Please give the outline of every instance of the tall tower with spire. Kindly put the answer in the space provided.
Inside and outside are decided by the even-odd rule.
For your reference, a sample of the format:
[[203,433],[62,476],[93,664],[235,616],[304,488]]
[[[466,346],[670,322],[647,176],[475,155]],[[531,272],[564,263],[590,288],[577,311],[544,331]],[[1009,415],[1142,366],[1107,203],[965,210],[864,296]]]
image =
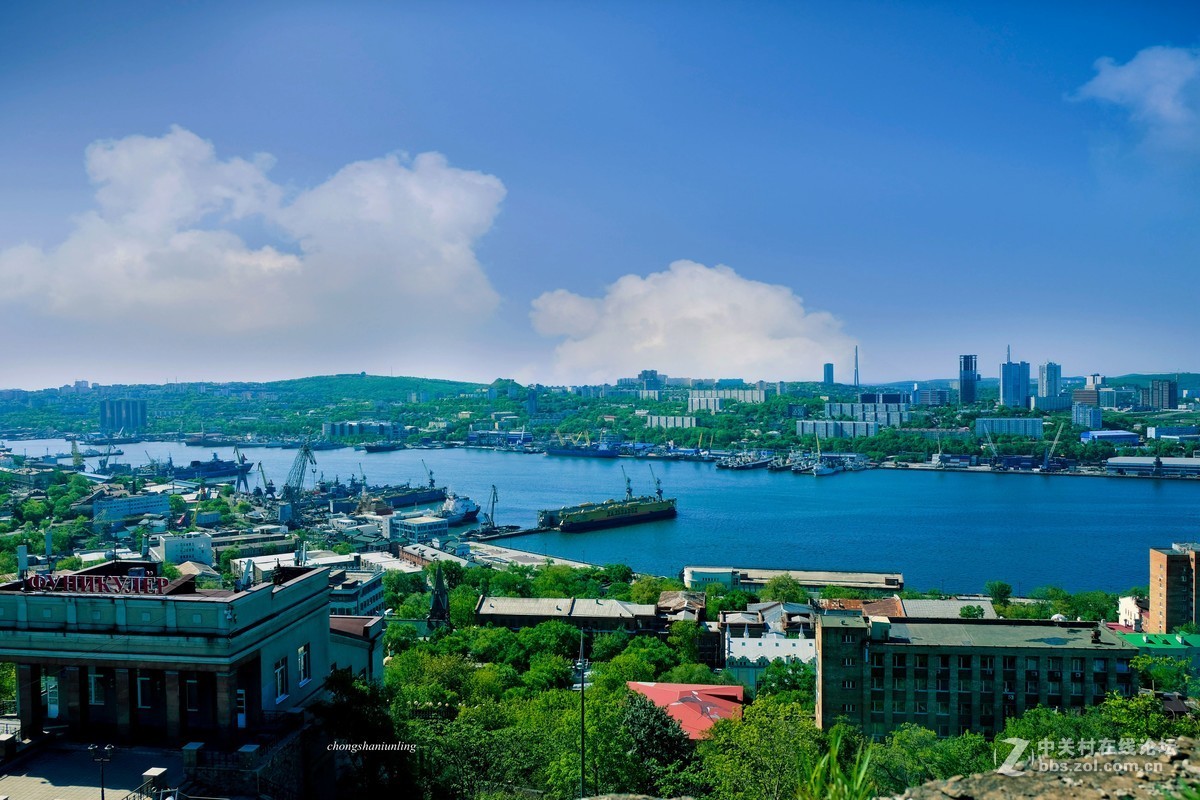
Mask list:
[[440,562],[435,566],[434,584],[432,593],[430,614],[427,621],[430,629],[449,625],[449,611],[448,592],[443,575]]

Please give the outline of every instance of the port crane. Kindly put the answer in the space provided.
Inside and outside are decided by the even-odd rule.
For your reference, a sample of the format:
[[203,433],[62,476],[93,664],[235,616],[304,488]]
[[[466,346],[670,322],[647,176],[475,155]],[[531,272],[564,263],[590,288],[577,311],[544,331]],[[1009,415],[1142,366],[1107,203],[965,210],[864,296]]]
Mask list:
[[625,483],[625,497],[626,501],[632,500],[633,494],[632,495],[631,481],[626,473],[623,465],[620,466]]
[[1058,445],[1065,422],[1061,423],[1051,446],[1046,452],[1043,463],[1042,468],[1044,472],[1052,471],[1051,465],[1055,451]]
[[993,469],[996,468],[996,463],[998,460],[998,454],[996,446],[992,438],[989,428],[985,424],[984,428],[984,432],[987,444],[992,453],[992,465]]
[[84,458],[79,449],[77,440],[72,440],[71,450],[72,462],[73,468],[77,471],[83,470],[84,465]]
[[234,449],[234,460],[237,467],[237,475],[235,483],[235,491],[246,494],[250,493],[248,482],[248,475],[250,468],[246,466],[246,458],[235,444]]
[[300,447],[288,476],[284,489],[284,499],[290,502],[297,502],[301,496],[305,479],[305,471],[311,465],[315,475],[316,460],[310,445],[306,440]]
[[260,461],[257,466],[263,486],[261,491],[265,496],[274,498],[276,489],[272,481],[267,478],[264,467],[261,461]]
[[421,462],[427,474],[428,480],[428,485],[430,489],[436,488],[435,482],[434,475],[422,458]]
[[652,465],[648,465],[651,473],[655,488],[655,494],[660,502],[663,498],[663,493],[661,479],[657,478]]

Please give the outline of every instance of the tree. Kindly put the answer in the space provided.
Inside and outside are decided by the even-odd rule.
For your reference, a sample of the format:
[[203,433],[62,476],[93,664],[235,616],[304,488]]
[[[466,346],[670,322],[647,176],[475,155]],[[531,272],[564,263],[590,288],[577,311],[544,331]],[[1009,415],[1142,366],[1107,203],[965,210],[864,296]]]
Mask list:
[[1007,605],[1013,593],[1013,588],[1010,584],[997,580],[987,581],[985,585],[986,590],[994,603],[998,605]]
[[698,622],[691,620],[677,620],[671,624],[667,641],[668,645],[675,649],[681,662],[691,663],[700,661],[699,645],[702,633]]
[[177,517],[187,511],[187,504],[183,497],[177,494],[168,494],[168,503],[170,512],[173,516]]
[[799,704],[807,708],[815,708],[816,688],[816,670],[813,662],[775,660],[770,663],[759,678],[755,691],[756,697],[762,698],[777,695],[782,700]]
[[520,630],[517,635],[520,645],[529,659],[538,654],[557,655],[570,660],[577,657],[580,644],[580,630],[560,620],[549,620],[533,627]]
[[764,600],[791,603],[799,603],[807,601],[808,593],[791,575],[785,573],[774,576],[770,579],[759,593],[760,598]]
[[1161,692],[1186,692],[1192,669],[1189,661],[1168,656],[1154,656],[1147,654],[1140,654],[1131,660],[1131,667],[1138,673],[1140,685]]
[[976,605],[967,605],[960,608],[959,614],[961,618],[972,619],[980,619],[984,618],[984,610],[982,606]]
[[632,740],[634,761],[641,769],[635,784],[631,789],[657,796],[674,796],[674,786],[663,786],[664,779],[673,774],[672,768],[686,767],[695,757],[694,744],[675,719],[649,699],[638,693],[630,693],[625,700],[621,721],[623,727]]
[[685,588],[681,581],[673,579],[647,576],[643,576],[634,581],[631,588],[631,594],[632,602],[640,604],[656,604],[662,591],[681,590]]
[[[317,703],[313,709],[317,722],[331,741],[350,742],[387,742],[396,740],[397,733],[388,712],[388,699],[378,684],[355,680],[348,669],[333,671],[326,679],[327,700]],[[408,753],[391,751],[364,751],[349,753],[339,751],[351,768],[337,780],[337,798],[348,798],[394,796],[421,796],[421,790],[415,779],[414,757]]]
[[607,661],[624,651],[631,638],[630,634],[622,629],[614,632],[599,635],[593,640],[590,658],[594,661]]
[[826,751],[825,737],[815,724],[811,710],[800,705],[768,697],[759,699],[745,709],[741,720],[719,720],[710,730],[709,738],[698,743],[698,752],[714,788],[709,796],[716,800],[780,800],[797,798],[812,771]]
[[220,572],[227,574],[231,574],[232,570],[232,561],[236,559],[240,558],[240,549],[234,546],[222,550],[219,559]]

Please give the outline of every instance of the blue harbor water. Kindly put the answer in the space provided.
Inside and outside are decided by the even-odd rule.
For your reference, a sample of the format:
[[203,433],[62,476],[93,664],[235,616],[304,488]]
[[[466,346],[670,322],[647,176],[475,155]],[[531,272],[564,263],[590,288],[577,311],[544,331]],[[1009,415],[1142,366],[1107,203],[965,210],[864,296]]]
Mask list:
[[[541,533],[503,540],[508,546],[595,563],[626,562],[638,571],[674,576],[686,565],[886,571],[902,571],[908,587],[979,592],[988,579],[1006,580],[1021,592],[1052,583],[1070,590],[1095,589],[1119,591],[1148,583],[1148,547],[1200,538],[1200,482],[951,472],[872,470],[822,478],[764,471],[731,472],[702,463],[652,462],[668,497],[678,497],[678,519],[586,533]],[[533,527],[537,510],[623,496],[622,466],[629,473],[636,494],[651,494],[653,486],[647,460],[566,458],[464,449],[400,451],[370,454],[348,449],[316,452],[316,477],[347,479],[362,470],[370,484],[425,482],[424,460],[439,483],[486,506],[492,484],[498,490],[497,523]],[[232,458],[232,448],[202,449],[175,443],[122,444],[126,455],[115,460],[135,464],[170,455],[177,465],[211,457]],[[297,451],[255,448],[244,451],[278,487],[283,485]],[[70,451],[67,441],[10,442],[15,452],[33,456]]]

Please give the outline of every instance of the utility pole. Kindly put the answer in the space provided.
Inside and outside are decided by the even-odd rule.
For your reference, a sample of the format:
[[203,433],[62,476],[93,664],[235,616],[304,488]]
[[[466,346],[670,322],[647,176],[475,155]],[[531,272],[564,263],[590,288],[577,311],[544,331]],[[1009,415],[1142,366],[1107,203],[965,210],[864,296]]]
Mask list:
[[580,799],[585,798],[586,755],[585,741],[586,737],[585,712],[586,664],[584,657],[584,631],[581,627],[580,632],[579,669],[580,673],[580,710],[581,714],[580,737],[580,763],[581,767],[580,780]]

